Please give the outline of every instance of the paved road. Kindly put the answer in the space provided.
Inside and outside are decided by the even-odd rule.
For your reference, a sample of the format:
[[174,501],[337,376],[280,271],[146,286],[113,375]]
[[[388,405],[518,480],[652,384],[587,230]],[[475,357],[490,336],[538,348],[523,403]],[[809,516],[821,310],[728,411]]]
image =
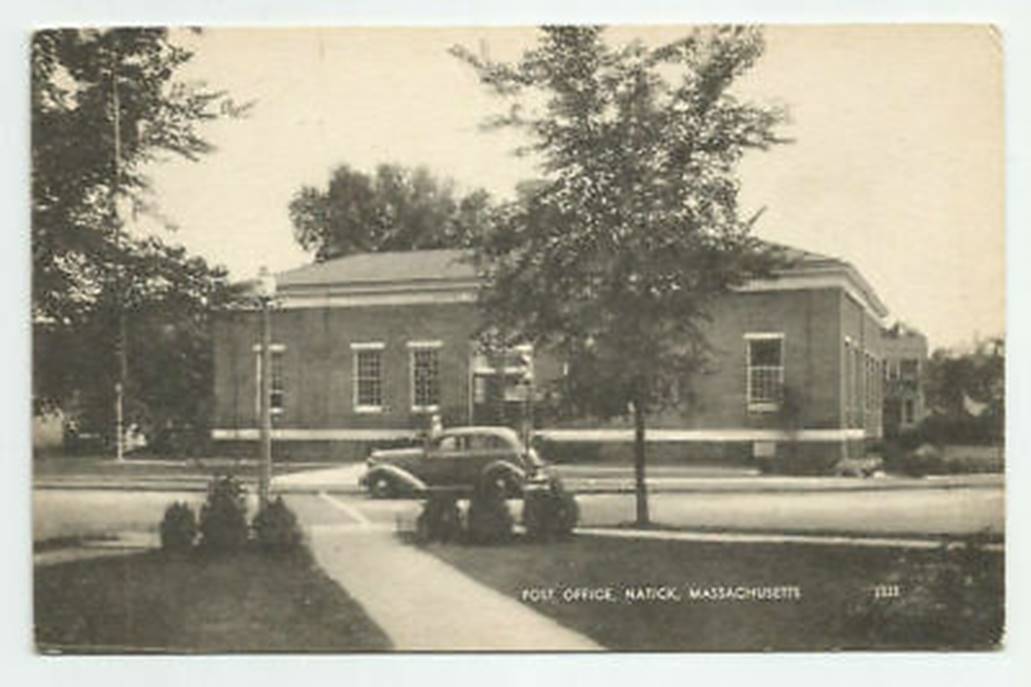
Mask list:
[[[841,493],[679,494],[655,494],[649,499],[654,522],[686,528],[799,532],[842,532],[884,535],[958,535],[987,529],[994,533],[1004,533],[1004,495],[1000,488],[969,489],[866,491]],[[307,498],[291,497],[295,507],[319,511],[308,516],[329,523],[345,520],[391,526],[405,526],[413,521],[419,510],[418,502],[401,500],[377,501],[361,496],[333,495]],[[589,527],[612,526],[634,520],[634,496],[624,494],[578,495],[581,512],[581,524]],[[513,510],[518,511],[518,502],[512,502]]]
[[[874,534],[963,534],[987,528],[996,534],[1004,531],[1004,494],[1002,488],[957,488],[953,489],[794,493],[653,494],[650,499],[653,521],[688,528],[738,529],[773,531],[850,532]],[[123,530],[155,531],[166,505],[177,498],[198,505],[203,494],[47,489],[33,492],[33,536],[35,540],[77,534],[93,534]],[[290,495],[290,502],[308,522],[331,524],[369,524],[392,528],[410,526],[419,511],[417,500],[372,500],[362,495]],[[579,495],[583,526],[614,526],[634,519],[634,498],[627,494]],[[518,514],[519,502],[512,502],[512,507]]]

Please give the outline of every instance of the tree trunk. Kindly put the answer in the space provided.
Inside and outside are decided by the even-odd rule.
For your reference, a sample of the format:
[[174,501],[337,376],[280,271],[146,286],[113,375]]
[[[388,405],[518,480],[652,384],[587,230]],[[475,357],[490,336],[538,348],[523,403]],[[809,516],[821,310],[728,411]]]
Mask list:
[[645,478],[645,412],[641,403],[634,401],[633,408],[635,430],[634,445],[635,492],[636,502],[636,523],[638,527],[647,527],[650,523],[647,488]]

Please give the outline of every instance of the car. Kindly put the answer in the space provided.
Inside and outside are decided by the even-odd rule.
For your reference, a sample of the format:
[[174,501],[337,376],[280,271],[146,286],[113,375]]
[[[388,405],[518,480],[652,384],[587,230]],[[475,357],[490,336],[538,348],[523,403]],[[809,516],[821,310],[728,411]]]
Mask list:
[[471,492],[478,488],[495,488],[508,497],[518,497],[528,484],[546,483],[550,476],[549,469],[533,448],[526,447],[516,432],[506,427],[481,426],[477,427],[458,427],[445,430],[416,447],[373,451],[366,460],[367,470],[358,483],[375,498],[388,498],[407,493],[419,494],[435,490],[449,490]]

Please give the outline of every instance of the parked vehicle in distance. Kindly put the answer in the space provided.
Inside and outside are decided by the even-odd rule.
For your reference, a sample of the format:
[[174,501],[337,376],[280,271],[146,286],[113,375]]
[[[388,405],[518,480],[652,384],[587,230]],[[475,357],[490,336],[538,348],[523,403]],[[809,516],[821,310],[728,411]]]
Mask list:
[[428,490],[448,488],[472,491],[478,487],[498,488],[508,497],[518,497],[527,484],[548,481],[548,468],[533,449],[525,446],[516,432],[506,427],[476,426],[451,428],[430,439],[422,446],[408,448],[373,451],[366,460],[367,470],[358,483],[375,498],[386,498],[408,493],[420,493]]

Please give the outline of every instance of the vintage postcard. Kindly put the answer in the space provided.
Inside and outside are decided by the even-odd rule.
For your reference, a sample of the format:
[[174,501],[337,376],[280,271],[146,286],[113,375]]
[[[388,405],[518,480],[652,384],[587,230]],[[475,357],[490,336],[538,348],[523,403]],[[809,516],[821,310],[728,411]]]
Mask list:
[[711,25],[404,28],[50,27],[31,34],[32,441],[33,641],[42,654],[480,652],[996,651],[1005,645],[1005,320],[1003,35],[991,25]]

